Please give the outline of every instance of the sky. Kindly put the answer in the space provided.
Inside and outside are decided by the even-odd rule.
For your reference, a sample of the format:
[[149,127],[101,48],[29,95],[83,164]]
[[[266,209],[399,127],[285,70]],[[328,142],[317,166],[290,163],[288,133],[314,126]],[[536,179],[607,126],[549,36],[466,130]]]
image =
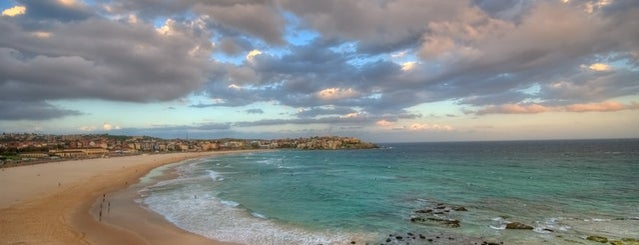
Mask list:
[[611,138],[639,138],[639,0],[334,0],[26,0],[2,0],[0,9],[0,131],[61,134],[84,134],[145,135],[167,138],[276,138],[332,135],[353,136],[375,142],[455,141]]

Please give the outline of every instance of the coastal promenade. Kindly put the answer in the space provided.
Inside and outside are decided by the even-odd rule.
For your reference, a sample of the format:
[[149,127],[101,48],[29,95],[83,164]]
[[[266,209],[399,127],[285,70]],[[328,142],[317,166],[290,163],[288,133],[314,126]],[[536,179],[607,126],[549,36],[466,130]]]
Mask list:
[[[143,232],[114,226],[100,222],[89,211],[96,201],[114,191],[123,189],[136,182],[153,168],[183,160],[210,156],[218,154],[238,153],[243,151],[231,151],[229,152],[207,152],[140,155],[114,158],[103,158],[56,162],[1,169],[0,174],[0,244],[177,244],[224,244],[183,231],[160,219],[153,219],[149,214],[136,214],[141,217],[139,227],[147,229]],[[158,234],[151,237],[142,234]],[[145,211],[141,207],[139,212]]]

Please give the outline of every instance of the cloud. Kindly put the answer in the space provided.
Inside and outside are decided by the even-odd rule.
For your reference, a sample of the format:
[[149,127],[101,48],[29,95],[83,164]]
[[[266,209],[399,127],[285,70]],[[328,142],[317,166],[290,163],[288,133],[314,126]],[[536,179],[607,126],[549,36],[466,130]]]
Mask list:
[[118,126],[116,126],[108,123],[104,123],[102,127],[105,131],[117,130],[122,129]]
[[[0,19],[0,49],[0,104],[29,104],[46,112],[40,118],[72,116],[80,113],[53,106],[48,101],[86,99],[148,103],[180,99],[193,95],[209,97],[189,107],[250,106],[257,102],[273,102],[285,107],[300,109],[289,119],[267,119],[238,125],[361,123],[372,125],[383,120],[395,123],[403,119],[420,117],[419,113],[406,111],[411,107],[429,102],[452,101],[461,107],[477,107],[476,114],[564,112],[570,111],[569,105],[580,105],[584,108],[600,102],[637,94],[639,35],[639,5],[634,1],[541,1],[467,0],[455,1],[421,0],[367,1],[222,0],[218,1],[188,0],[164,1],[140,0],[115,0],[96,3],[92,1],[22,0],[18,4],[26,9],[22,15]],[[24,115],[4,116],[5,120],[28,118]]]
[[546,106],[538,104],[509,104],[488,106],[473,113],[478,115],[493,114],[534,114],[548,112],[612,112],[624,110],[635,110],[639,109],[639,103],[635,102],[631,102],[630,104],[624,104],[614,101],[604,101],[604,102],[580,104],[571,104],[563,106]]
[[195,5],[194,11],[201,13],[206,14],[219,24],[226,28],[230,28],[251,35],[255,36],[269,43],[277,45],[285,44],[283,39],[285,19],[279,12],[276,6],[268,4],[258,1],[241,1],[231,4],[222,4],[215,2],[203,1],[199,4]]
[[27,10],[25,15],[32,20],[45,21],[59,21],[64,22],[85,20],[96,15],[90,7],[82,2],[67,0],[21,0],[18,2],[23,3]]
[[605,71],[611,71],[612,69],[609,65],[602,63],[595,63],[588,66],[582,65],[582,67],[586,67],[591,70],[596,71],[600,71],[598,72]]
[[336,116],[332,117],[312,118],[285,119],[266,119],[255,121],[251,121],[237,122],[232,125],[238,127],[252,127],[263,126],[284,125],[291,124],[296,125],[319,124],[353,124],[366,123],[370,122],[370,118],[355,116]]
[[151,131],[156,133],[161,132],[167,133],[174,132],[183,133],[191,131],[212,131],[227,130],[231,128],[231,125],[228,123],[217,123],[211,122],[213,123],[202,123],[190,125],[154,125],[149,128],[123,128],[122,131]]
[[76,116],[83,115],[83,113],[75,110],[71,110],[60,108],[43,101],[4,101],[0,100],[0,120],[36,120],[36,121],[53,119],[71,116]]
[[578,104],[574,104],[566,106],[566,110],[570,112],[611,112],[623,110],[634,110],[639,109],[639,104],[636,102],[630,103],[632,104],[625,105],[621,103],[613,101],[605,101],[607,102],[596,103]]
[[[160,36],[149,25],[123,23],[102,19],[87,19],[70,24],[53,23],[42,33],[49,33],[45,41],[34,37],[28,27],[16,22],[0,21],[0,31],[11,35],[0,35],[0,100],[31,100],[92,98],[121,101],[145,102],[152,101],[165,101],[179,98],[191,92],[203,83],[211,65],[208,59],[208,54],[212,48],[204,29],[197,33],[189,23],[174,23],[175,32],[181,33],[175,36]],[[199,52],[190,52],[197,47]]]
[[425,23],[457,16],[465,9],[467,4],[463,1],[410,0],[388,1],[368,1],[364,0],[346,1],[335,0],[313,1],[280,0],[279,3],[281,7],[297,15],[306,23],[323,34],[324,37],[361,41],[364,46],[369,45],[381,46],[401,43],[407,39],[411,39],[427,31]]
[[89,132],[97,130],[96,129],[96,127],[94,126],[82,126],[78,128],[81,131]]
[[383,127],[389,127],[393,126],[393,122],[388,121],[388,120],[383,119],[376,122],[377,127],[378,126]]
[[406,62],[401,64],[401,70],[404,71],[408,71],[412,70],[416,67],[417,63],[418,62],[412,61],[410,62]]
[[554,109],[542,105],[536,104],[523,104],[525,105],[517,104],[503,104],[505,105],[491,106],[487,107],[480,110],[475,113],[479,115],[490,114],[533,114],[551,111]]
[[328,88],[320,91],[316,94],[320,99],[325,100],[340,100],[352,98],[357,96],[358,94],[356,91],[351,88]]
[[9,8],[2,11],[1,15],[3,16],[7,16],[12,17],[25,14],[26,10],[26,7],[24,6],[15,6],[10,8]]
[[237,55],[246,50],[250,50],[252,46],[247,40],[238,38],[230,37],[225,37],[220,40],[219,45],[220,49],[225,53],[231,55]]
[[265,112],[261,109],[257,108],[252,108],[254,109],[248,109],[247,108],[246,113],[251,114],[262,114]]
[[250,62],[254,62],[256,56],[260,55],[261,54],[263,53],[260,50],[254,49],[250,51],[246,56],[246,60]]
[[406,129],[413,131],[451,131],[455,128],[449,125],[430,124],[424,123],[425,124],[414,123],[416,124],[412,124]]
[[309,108],[301,109],[295,114],[297,117],[304,118],[311,118],[319,116],[330,115],[346,115],[354,113],[358,112],[357,111],[350,107],[323,106],[321,107],[313,107]]

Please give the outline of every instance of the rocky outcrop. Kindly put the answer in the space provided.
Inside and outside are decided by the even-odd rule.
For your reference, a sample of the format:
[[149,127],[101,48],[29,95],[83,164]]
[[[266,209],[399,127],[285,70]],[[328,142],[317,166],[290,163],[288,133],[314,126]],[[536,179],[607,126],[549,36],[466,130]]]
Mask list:
[[393,233],[382,239],[377,243],[371,243],[374,244],[388,245],[411,244],[420,244],[424,245],[429,244],[463,244],[502,245],[505,243],[494,241],[486,240],[480,237],[467,236],[451,233],[444,233],[440,232],[436,233],[425,233],[409,232],[403,233]]
[[411,222],[416,223],[426,224],[427,223],[434,223],[442,225],[448,227],[452,228],[456,228],[460,227],[460,220],[452,219],[447,219],[432,217],[413,217],[412,219],[411,217]]
[[639,239],[629,238],[622,238],[624,239],[620,239],[625,243],[623,244],[630,245],[639,245]]
[[517,229],[526,230],[530,230],[534,229],[534,227],[518,222],[511,222],[506,225],[506,229]]
[[461,222],[458,217],[453,213],[458,212],[464,212],[469,210],[461,206],[452,206],[441,203],[438,203],[433,206],[415,211],[415,215],[409,220],[414,223],[426,225],[438,225],[451,228],[457,228],[461,226]]
[[364,142],[359,139],[351,137],[346,137],[329,136],[325,137],[320,137],[302,138],[296,139],[292,142],[278,142],[278,148],[293,148],[305,150],[328,150],[351,149],[367,149],[378,148],[378,146],[372,143]]
[[605,237],[601,236],[592,235],[585,238],[588,240],[597,242],[602,243],[607,243],[608,241],[609,240]]

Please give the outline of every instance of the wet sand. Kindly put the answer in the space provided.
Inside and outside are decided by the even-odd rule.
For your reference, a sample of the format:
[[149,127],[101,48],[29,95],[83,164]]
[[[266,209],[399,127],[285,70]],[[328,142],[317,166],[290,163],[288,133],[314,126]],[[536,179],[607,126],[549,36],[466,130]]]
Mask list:
[[128,186],[138,182],[140,178],[156,167],[189,159],[234,152],[206,152],[202,153],[184,153],[141,155],[121,157],[56,162],[9,168],[0,170],[0,240],[0,244],[177,244],[227,244],[202,237],[179,229],[168,222],[162,217],[146,210],[133,202],[135,193],[128,193],[105,202],[112,202],[108,215],[104,213],[105,223],[89,211],[93,206],[99,204],[104,199],[111,198],[111,193],[121,190],[125,193]]

